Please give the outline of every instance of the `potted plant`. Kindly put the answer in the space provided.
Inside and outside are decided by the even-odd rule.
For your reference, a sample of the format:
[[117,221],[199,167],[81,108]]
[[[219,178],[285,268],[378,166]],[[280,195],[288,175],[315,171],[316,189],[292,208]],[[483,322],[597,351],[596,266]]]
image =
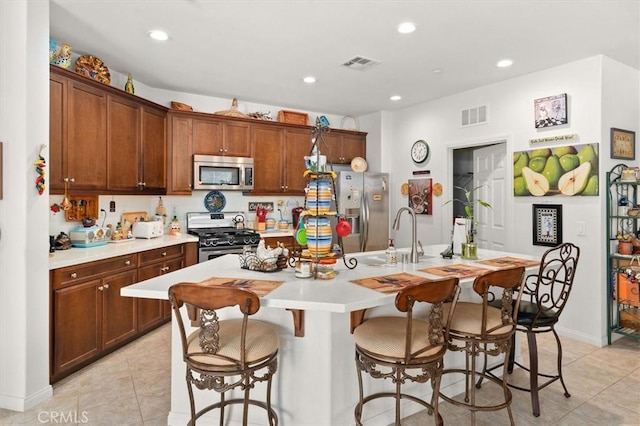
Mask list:
[[626,255],[630,255],[633,254],[634,248],[632,237],[631,235],[626,233],[618,232],[617,236],[618,244],[618,253]]
[[444,203],[457,202],[463,205],[465,214],[465,242],[462,243],[462,259],[477,259],[477,246],[474,240],[477,223],[474,218],[474,208],[476,203],[483,207],[491,208],[490,204],[484,200],[478,199],[475,196],[476,191],[485,185],[480,185],[469,190],[468,188],[457,186],[454,187],[464,192],[464,199],[455,198]]

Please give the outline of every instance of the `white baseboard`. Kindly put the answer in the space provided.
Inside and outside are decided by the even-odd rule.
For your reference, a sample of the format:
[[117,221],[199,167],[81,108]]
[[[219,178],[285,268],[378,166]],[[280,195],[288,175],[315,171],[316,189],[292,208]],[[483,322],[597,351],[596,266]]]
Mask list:
[[25,398],[23,398],[7,395],[0,395],[0,408],[19,412],[23,412],[49,399],[53,396],[53,389],[51,385],[47,385],[47,386],[35,393]]

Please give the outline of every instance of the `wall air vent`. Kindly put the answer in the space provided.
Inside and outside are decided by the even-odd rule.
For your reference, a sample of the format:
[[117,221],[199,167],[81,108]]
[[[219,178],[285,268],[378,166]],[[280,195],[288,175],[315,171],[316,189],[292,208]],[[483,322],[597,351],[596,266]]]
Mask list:
[[481,105],[483,106],[474,107],[467,109],[462,110],[461,115],[461,127],[466,127],[475,125],[484,124],[488,122],[488,109],[487,105]]
[[347,68],[362,71],[369,69],[372,67],[381,63],[381,61],[376,60],[368,58],[361,56],[356,56],[340,64]]

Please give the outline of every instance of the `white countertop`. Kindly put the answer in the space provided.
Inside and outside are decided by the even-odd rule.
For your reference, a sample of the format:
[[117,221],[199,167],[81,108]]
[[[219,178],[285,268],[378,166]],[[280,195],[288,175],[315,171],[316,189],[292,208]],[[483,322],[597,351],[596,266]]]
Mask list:
[[283,237],[292,237],[294,234],[292,229],[290,228],[289,228],[285,230],[273,229],[275,230],[263,231],[258,231],[260,235],[262,238]]
[[[386,294],[349,282],[352,280],[404,272],[433,279],[441,278],[418,270],[440,265],[464,263],[488,269],[495,269],[472,260],[462,260],[458,255],[451,259],[443,259],[439,254],[447,245],[425,246],[425,257],[417,264],[398,264],[394,266],[384,264],[384,251],[353,254],[347,256],[358,259],[358,266],[350,271],[340,259],[335,268],[339,275],[329,280],[296,278],[294,269],[290,267],[278,272],[266,273],[241,269],[238,256],[233,254],[226,255],[129,286],[123,288],[120,294],[124,296],[157,299],[168,299],[167,293],[170,286],[180,282],[200,282],[212,277],[275,280],[284,282],[278,288],[261,298],[261,306],[268,307],[344,313],[394,303],[395,294]],[[527,255],[487,250],[479,250],[479,261],[506,256],[534,259]],[[470,285],[474,278],[464,278],[460,282]],[[398,249],[400,253],[409,251],[406,249]]]
[[179,236],[166,236],[150,239],[134,239],[116,243],[109,243],[100,246],[84,248],[77,247],[73,247],[67,250],[58,250],[53,253],[49,260],[49,270],[75,265],[143,251],[190,242],[198,242],[198,237],[184,233]]

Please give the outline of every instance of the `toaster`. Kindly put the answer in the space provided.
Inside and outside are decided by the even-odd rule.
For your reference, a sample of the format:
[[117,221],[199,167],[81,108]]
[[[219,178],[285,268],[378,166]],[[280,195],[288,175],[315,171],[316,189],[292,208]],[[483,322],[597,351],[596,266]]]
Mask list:
[[144,238],[149,239],[163,236],[164,232],[163,225],[163,221],[138,221],[133,224],[132,231],[132,236],[135,238]]

